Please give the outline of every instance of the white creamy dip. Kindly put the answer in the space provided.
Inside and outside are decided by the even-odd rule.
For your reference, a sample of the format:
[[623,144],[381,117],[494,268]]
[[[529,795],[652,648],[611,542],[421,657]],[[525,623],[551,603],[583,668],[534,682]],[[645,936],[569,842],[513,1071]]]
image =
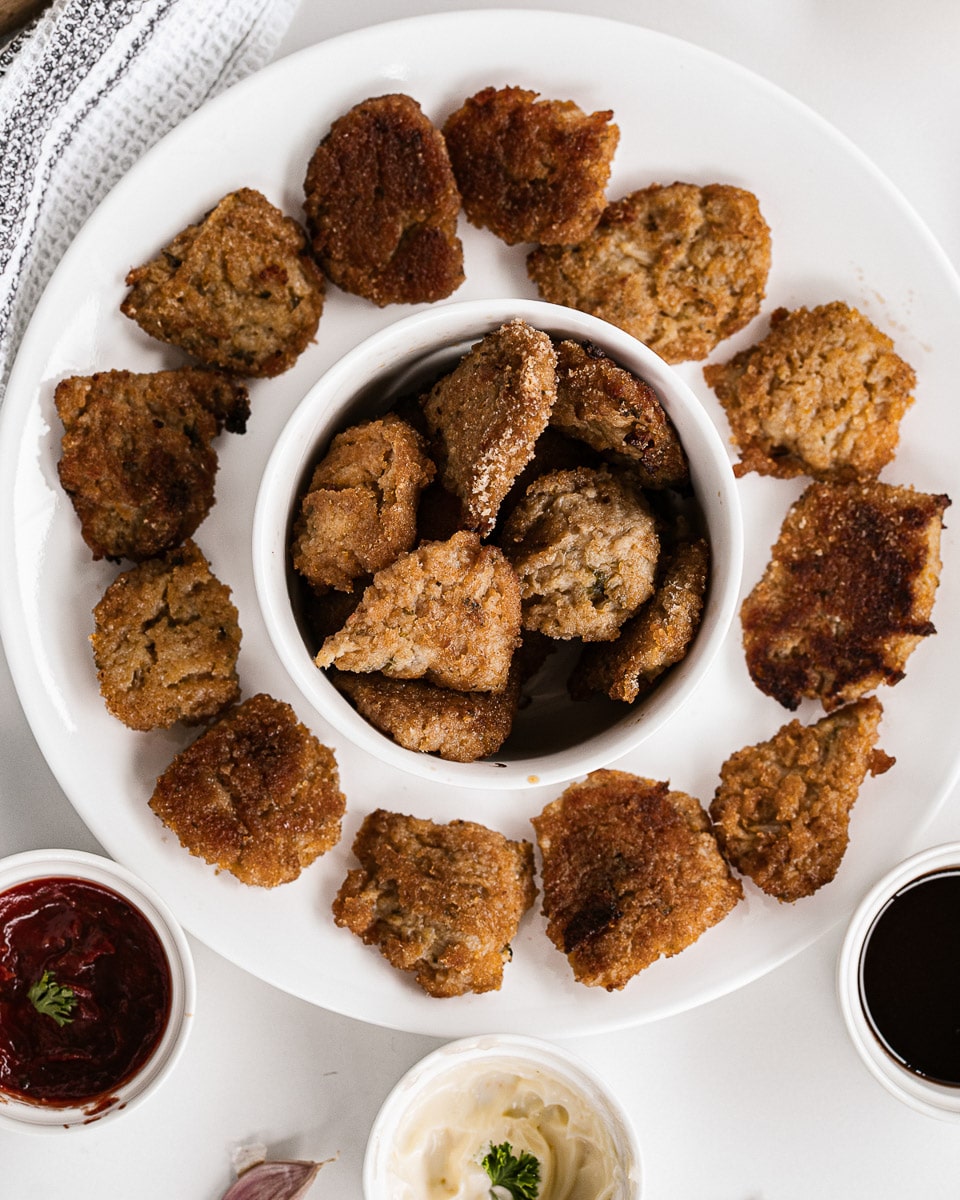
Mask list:
[[467,1061],[443,1078],[406,1113],[397,1130],[389,1160],[389,1200],[489,1200],[492,1182],[480,1162],[490,1146],[508,1142],[517,1157],[524,1151],[535,1156],[540,1164],[539,1200],[622,1200],[627,1196],[632,1163],[622,1161],[607,1121],[585,1095],[554,1073],[523,1060]]

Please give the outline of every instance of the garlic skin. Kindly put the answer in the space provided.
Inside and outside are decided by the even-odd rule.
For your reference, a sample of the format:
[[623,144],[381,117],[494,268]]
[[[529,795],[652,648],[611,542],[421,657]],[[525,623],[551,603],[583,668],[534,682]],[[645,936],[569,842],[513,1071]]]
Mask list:
[[297,1200],[307,1192],[323,1163],[306,1161],[262,1161],[244,1171],[223,1196],[221,1200]]

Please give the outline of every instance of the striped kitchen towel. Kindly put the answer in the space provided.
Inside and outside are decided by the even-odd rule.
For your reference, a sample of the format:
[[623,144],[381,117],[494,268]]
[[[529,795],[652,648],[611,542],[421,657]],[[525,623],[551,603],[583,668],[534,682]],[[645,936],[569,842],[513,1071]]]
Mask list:
[[95,205],[150,146],[206,100],[272,59],[299,0],[57,0],[0,50],[0,402],[20,337],[53,269]]

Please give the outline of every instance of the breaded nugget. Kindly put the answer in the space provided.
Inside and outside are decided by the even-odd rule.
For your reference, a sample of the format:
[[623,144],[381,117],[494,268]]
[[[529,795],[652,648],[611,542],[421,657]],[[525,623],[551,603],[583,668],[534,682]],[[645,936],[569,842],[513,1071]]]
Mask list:
[[543,905],[549,939],[566,955],[578,982],[615,991],[660,957],[678,954],[729,913],[742,896],[742,887],[720,855],[707,814],[696,799],[667,785],[620,771],[606,769],[592,772],[584,781],[572,783],[533,820],[542,856]]
[[230,711],[176,757],[158,779],[149,806],[188,851],[251,886],[272,887],[297,879],[303,869],[338,842],[345,804],[334,754],[299,721],[289,705],[260,692]]
[[425,453],[425,441],[409,424],[389,413],[381,419],[363,422],[338,434],[315,469],[294,527],[293,558],[294,567],[319,593],[330,588],[351,592],[357,579],[380,570],[414,545],[417,537],[417,508],[421,491],[434,476],[435,466]]
[[709,547],[704,539],[679,542],[662,554],[665,561],[653,595],[637,614],[625,622],[616,641],[587,646],[571,682],[571,693],[578,699],[592,692],[604,692],[612,699],[628,703],[651,690],[662,674],[686,655],[700,625],[709,573]]
[[849,817],[865,775],[885,772],[895,761],[875,747],[882,708],[875,696],[853,702],[807,727],[795,719],[781,728],[771,739],[735,752],[722,766],[720,783],[709,810],[722,853],[728,862],[765,892],[786,903],[812,894],[835,877],[849,842]]
[[209,719],[240,697],[236,665],[241,639],[237,610],[230,598],[230,589],[214,576],[204,555],[191,539],[159,557],[147,560],[120,574],[110,585],[93,611],[95,626],[91,639],[101,693],[110,712],[129,727],[140,731],[168,727],[178,721],[192,725]]
[[464,280],[462,247],[457,232],[460,198],[443,137],[409,95],[391,94],[364,100],[335,121],[310,160],[304,184],[306,217],[313,250],[329,278],[344,290],[364,297],[379,305],[436,301],[450,295]]
[[894,352],[892,340],[856,310],[839,301],[811,309],[775,310],[767,336],[727,362],[707,365],[703,374],[723,405],[742,459],[733,468],[738,477],[752,471],[781,478],[803,475],[841,482],[875,477],[894,458],[899,436],[899,422],[913,401],[912,391],[916,382],[914,370]]
[[461,692],[439,687],[421,679],[392,679],[380,673],[363,674],[330,670],[330,681],[349,699],[360,714],[376,728],[404,748],[422,753],[434,754],[447,761],[472,762],[496,752],[509,736],[520,699],[520,675],[516,667],[511,670],[507,686],[502,692]]
[[478,535],[460,531],[446,542],[423,543],[377,574],[341,630],[325,640],[315,660],[319,667],[335,666],[343,670],[362,672],[381,671],[392,679],[422,678],[441,687],[462,691],[504,691],[520,630],[520,590],[515,573],[498,547],[481,545]]
[[630,464],[640,486],[654,488],[683,487],[690,481],[687,458],[673,425],[651,386],[610,359],[596,346],[564,339],[557,348],[557,399],[551,415],[551,425],[571,437],[580,439],[609,459]]
[[78,515],[83,538],[96,558],[143,560],[159,554],[193,534],[212,506],[218,461],[212,443],[222,423],[242,431],[248,407],[247,388],[219,372],[188,368],[144,374],[116,370],[65,379],[56,386],[55,403],[64,427],[58,473]]
[[622,624],[652,594],[660,543],[651,511],[642,495],[606,468],[582,468],[550,473],[533,481],[505,524],[500,544],[520,579],[523,627],[560,639],[577,638],[589,642],[614,640]]
[[535,443],[548,422],[556,397],[555,350],[549,337],[518,318],[489,333],[466,353],[455,369],[437,382],[423,398],[423,411],[431,435],[438,440],[442,482],[461,502],[467,527],[485,536],[493,530],[501,503],[518,474],[533,456]]
[[245,376],[276,376],[290,367],[315,337],[323,306],[325,280],[310,256],[305,233],[295,221],[282,213],[258,191],[245,187],[227,195],[197,223],[184,229],[154,259],[129,271],[126,282],[130,290],[119,307],[150,336],[177,346],[203,362]]
[[575,246],[539,247],[528,256],[527,269],[543,298],[592,313],[631,333],[670,363],[704,359],[719,342],[745,326],[760,310],[771,262],[771,234],[754,195],[747,190],[722,184],[698,185],[678,182],[668,186],[652,185],[608,205],[593,233]]
[[498,990],[522,916],[534,901],[533,852],[529,841],[512,841],[480,824],[459,819],[443,824],[378,809],[365,817],[352,848],[361,865],[348,873],[332,906],[336,925],[352,930],[366,945],[375,945],[394,968],[413,973],[418,985],[431,996],[444,997]]
[[578,242],[594,228],[604,207],[606,186],[620,133],[609,110],[586,114],[573,101],[537,100],[539,93],[516,87],[488,87],[471,97],[446,120],[443,129],[467,217],[472,224],[487,228],[507,243],[534,242],[552,244]]
[[902,680],[908,658],[922,639],[936,632],[930,619],[939,580],[941,519],[951,499],[885,483],[837,484],[813,482],[788,511],[765,572],[741,606],[743,641],[749,673],[757,687],[792,711],[803,697],[819,698],[827,712],[880,686]]

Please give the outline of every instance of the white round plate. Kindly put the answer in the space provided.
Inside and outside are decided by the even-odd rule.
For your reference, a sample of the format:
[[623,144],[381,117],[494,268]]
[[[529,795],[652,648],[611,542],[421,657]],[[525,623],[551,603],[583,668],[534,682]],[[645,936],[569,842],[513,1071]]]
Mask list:
[[[245,696],[263,689],[287,700],[337,755],[348,806],[342,842],[294,882],[269,892],[244,886],[184,851],[147,807],[154,781],[191,733],[132,733],[108,715],[101,701],[88,642],[92,609],[118,568],[91,560],[56,474],[61,429],[51,399],[58,379],[106,368],[156,369],[183,361],[118,313],[126,274],[233,188],[254,186],[291,215],[300,215],[302,177],[312,150],[336,116],[364,98],[398,90],[411,94],[437,123],[484,85],[518,84],[592,110],[612,108],[622,133],[608,192],[611,199],[652,182],[728,182],[754,190],[773,232],[773,266],[762,316],[714,353],[723,359],[763,334],[771,310],[842,299],[858,307],[889,333],[919,374],[916,401],[902,425],[901,450],[883,478],[948,493],[959,418],[953,395],[960,372],[960,284],[944,256],[907,204],[857,150],[806,108],[762,80],[698,48],[630,25],[557,13],[484,11],[409,19],[332,39],[277,63],[205,106],[142,159],[101,205],[64,257],[26,333],[0,417],[1,629],[18,693],[42,750],[75,808],[112,855],[157,889],[193,935],[266,981],[332,1010],[392,1027],[444,1036],[497,1032],[573,1035],[661,1018],[726,993],[772,968],[849,914],[867,887],[907,850],[952,784],[956,771],[955,713],[960,705],[959,573],[955,534],[948,529],[935,619],[941,631],[916,649],[903,682],[883,692],[882,746],[898,763],[887,775],[866,781],[853,815],[850,847],[836,880],[812,898],[784,907],[747,885],[745,901],[683,954],[654,964],[614,995],[575,984],[564,957],[546,939],[539,910],[527,914],[500,992],[455,999],[433,1000],[330,918],[331,901],[353,860],[349,849],[360,820],[376,805],[436,819],[478,819],[512,837],[532,837],[529,821],[561,786],[499,792],[454,789],[387,768],[344,742],[296,695],[269,644],[258,610],[251,569],[250,530],[258,480],[275,439],[300,397],[327,366],[370,333],[401,315],[331,289],[317,342],[286,375],[251,385],[253,416],[245,436],[221,435],[217,504],[196,535],[219,577],[232,587],[244,632],[239,671]],[[772,734],[790,715],[754,687],[746,673],[736,623],[701,690],[651,741],[616,764],[710,801],[725,757]],[[525,252],[462,222],[467,280],[454,299],[536,294],[525,272]],[[758,578],[787,507],[802,485],[752,477],[740,481],[746,536],[744,589]],[[696,363],[681,368],[728,439],[726,422]]]

